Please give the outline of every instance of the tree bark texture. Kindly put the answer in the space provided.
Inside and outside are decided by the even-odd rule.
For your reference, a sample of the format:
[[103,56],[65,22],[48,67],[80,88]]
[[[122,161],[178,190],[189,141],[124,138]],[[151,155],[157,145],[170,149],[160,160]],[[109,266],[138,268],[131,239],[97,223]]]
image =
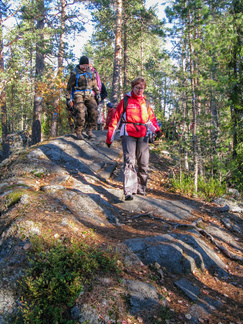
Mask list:
[[112,90],[112,94],[111,99],[115,106],[117,105],[119,98],[120,71],[121,67],[122,49],[121,29],[122,25],[122,0],[117,0],[117,5],[116,24],[116,28],[115,45],[114,62],[113,75]]
[[[66,0],[61,0],[61,22],[60,39],[59,43],[58,60],[58,70],[57,77],[61,77],[63,65],[64,49],[64,45],[65,25],[66,5]],[[59,94],[55,99],[53,103],[53,108],[51,126],[50,132],[52,137],[56,137],[57,135],[58,108],[60,103],[61,90],[58,91]]]
[[[7,112],[6,99],[5,84],[5,80],[1,80],[1,91],[0,95],[1,103],[1,113],[2,133],[2,143],[3,159],[5,159],[9,157],[9,143],[7,137],[8,134],[7,129]],[[4,62],[3,51],[4,47],[3,43],[2,24],[2,16],[1,7],[0,10],[0,71],[3,75],[4,69]]]
[[41,95],[38,88],[38,82],[43,74],[44,68],[44,64],[43,43],[44,37],[43,33],[44,25],[44,0],[38,0],[37,5],[38,3],[39,14],[37,22],[37,32],[39,36],[37,41],[36,48],[36,66],[35,85],[34,104],[33,111],[32,134],[32,145],[33,145],[40,142],[41,140],[41,122],[42,104],[42,100]]

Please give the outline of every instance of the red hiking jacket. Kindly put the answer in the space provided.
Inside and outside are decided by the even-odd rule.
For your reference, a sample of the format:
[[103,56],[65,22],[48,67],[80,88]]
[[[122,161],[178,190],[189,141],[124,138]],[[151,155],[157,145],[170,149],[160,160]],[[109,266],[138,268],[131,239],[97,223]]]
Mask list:
[[[123,115],[123,103],[124,99],[121,100],[116,109],[115,113],[111,122],[108,128],[106,143],[111,144],[113,141],[116,133],[121,123],[120,136],[145,137],[147,134],[149,128],[152,133],[160,130],[156,118],[150,105],[150,103],[148,109],[147,108],[146,101],[144,96],[138,98],[132,91],[125,95],[129,97],[127,108],[125,113]],[[133,123],[140,123],[144,125],[138,125]],[[123,118],[125,122],[122,122]]]
[[110,108],[107,115],[106,119],[106,123],[104,129],[107,130],[115,113],[116,110],[114,108]]

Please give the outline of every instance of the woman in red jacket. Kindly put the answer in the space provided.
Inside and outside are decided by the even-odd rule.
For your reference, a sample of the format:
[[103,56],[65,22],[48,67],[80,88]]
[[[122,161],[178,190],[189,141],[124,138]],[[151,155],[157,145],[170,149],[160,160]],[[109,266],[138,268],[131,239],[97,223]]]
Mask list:
[[115,113],[115,109],[113,108],[113,104],[110,102],[107,104],[108,112],[106,119],[106,123],[104,129],[107,130],[108,130],[108,128]]
[[[134,194],[146,195],[146,191],[148,175],[149,153],[148,134],[148,130],[156,134],[157,139],[161,136],[161,132],[150,104],[147,106],[145,98],[143,94],[146,87],[146,82],[144,78],[139,77],[131,82],[131,86],[132,90],[126,95],[128,97],[127,106],[125,110],[123,105],[125,98],[121,100],[116,109],[116,111],[110,124],[108,130],[106,142],[109,148],[114,139],[116,131],[120,128],[120,134],[122,143],[124,162],[123,187],[125,196],[125,200],[132,200]],[[137,172],[135,167],[136,159],[137,161]]]

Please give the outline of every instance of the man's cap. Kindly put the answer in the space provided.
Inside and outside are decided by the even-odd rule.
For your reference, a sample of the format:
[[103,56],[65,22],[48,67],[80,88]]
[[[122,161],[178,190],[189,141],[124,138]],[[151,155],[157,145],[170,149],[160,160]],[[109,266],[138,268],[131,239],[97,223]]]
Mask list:
[[107,107],[112,108],[113,108],[113,105],[110,101],[107,105]]
[[89,64],[89,60],[88,57],[84,56],[82,56],[79,61],[80,66],[81,65],[85,64]]

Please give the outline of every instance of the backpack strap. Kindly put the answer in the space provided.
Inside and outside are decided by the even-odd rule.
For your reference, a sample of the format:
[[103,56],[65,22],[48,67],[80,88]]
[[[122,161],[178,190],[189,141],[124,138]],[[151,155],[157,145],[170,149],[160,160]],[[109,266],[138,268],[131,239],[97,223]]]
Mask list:
[[[146,124],[141,123],[137,123],[129,122],[125,121],[124,116],[125,113],[127,108],[129,97],[127,96],[125,96],[123,102],[123,108],[122,119],[122,123],[126,123],[125,124],[129,123],[134,124],[135,127],[137,131],[139,131],[137,127],[136,126],[136,125],[140,125],[148,127],[146,125]],[[145,99],[146,101],[147,110],[149,107],[149,100]]]
[[147,111],[149,107],[149,100],[148,99],[144,99],[146,100]]
[[[124,97],[123,106],[123,115],[124,115],[126,111],[128,103],[128,101],[129,97],[127,96]],[[122,119],[123,117],[122,115]]]
[[[77,73],[76,74],[76,82],[75,86],[78,87],[78,81],[80,76],[83,75],[86,77],[87,80],[88,76],[89,76],[92,81],[92,76],[90,72],[85,72],[81,74]],[[85,92],[88,91],[88,92],[92,91],[92,89],[88,89],[80,90],[79,89],[75,90],[73,86],[71,94],[72,99],[73,97],[74,92],[79,91]]]
[[80,75],[78,72],[76,75],[76,87],[78,87],[78,82]]

